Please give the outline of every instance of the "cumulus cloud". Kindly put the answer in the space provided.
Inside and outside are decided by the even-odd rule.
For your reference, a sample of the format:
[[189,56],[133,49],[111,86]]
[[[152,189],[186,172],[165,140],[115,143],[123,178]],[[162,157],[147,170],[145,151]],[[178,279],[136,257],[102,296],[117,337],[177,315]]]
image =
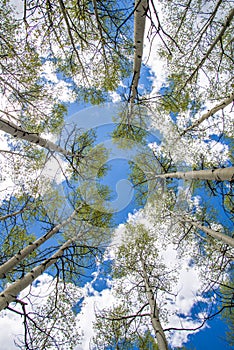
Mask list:
[[[167,311],[168,316],[167,321],[162,320],[164,328],[171,328],[192,329],[189,331],[171,331],[168,337],[169,342],[172,347],[180,347],[188,341],[189,334],[198,332],[203,320],[203,315],[198,315],[194,318],[193,310],[199,302],[208,303],[208,300],[203,297],[202,291],[203,283],[200,277],[201,271],[195,266],[191,262],[190,254],[194,248],[192,244],[188,249],[187,254],[183,257],[179,256],[175,244],[164,244],[163,233],[162,231],[161,239],[158,235],[158,247],[160,258],[160,262],[166,264],[167,268],[172,271],[172,275],[175,273],[176,278],[171,285],[172,289],[167,299],[162,293],[163,298],[160,302],[160,291],[157,293],[159,301]],[[82,327],[84,331],[84,341],[81,346],[76,350],[88,350],[91,337],[95,335],[94,329],[92,327],[92,322],[95,321],[94,310],[99,309],[112,307],[117,302],[116,298],[113,294],[111,289],[106,289],[99,293],[92,290],[93,294],[90,298],[87,294],[81,314],[79,316]],[[110,247],[106,255],[106,259],[114,259],[115,255],[115,247],[121,243],[124,235],[125,225],[121,224],[116,230]],[[129,214],[128,222],[144,224],[150,230],[154,230],[157,224],[153,225],[148,218],[145,210],[141,210],[133,214]],[[128,289],[129,280],[120,282],[125,284],[125,289]],[[115,286],[114,282],[109,285]],[[205,324],[201,329],[207,326]]]
[[21,337],[23,333],[23,326],[22,321],[19,316],[16,315],[11,312],[6,311],[2,311],[0,315],[0,328],[1,330],[0,335],[0,339],[1,349],[4,350],[11,350],[18,349],[15,344],[15,341],[16,337]]
[[121,96],[116,92],[114,91],[109,93],[113,103],[120,102],[121,100]]
[[[162,43],[158,35],[148,35],[151,33],[152,25],[151,19],[146,16],[146,22],[144,42],[143,61],[150,69],[151,75],[150,79],[152,80],[152,89],[151,94],[152,96],[157,95],[160,88],[161,88],[167,77],[167,70],[165,62],[161,59],[158,54],[159,45]],[[159,2],[157,2],[157,13],[161,19],[161,6]],[[153,17],[154,11],[151,7],[151,14],[157,24],[157,19]],[[152,7],[151,3],[149,6]]]
[[111,289],[105,289],[101,292],[97,292],[93,290],[94,296],[88,296],[84,299],[83,306],[80,313],[77,317],[81,326],[82,331],[83,335],[83,339],[79,345],[74,350],[90,350],[90,343],[92,339],[95,335],[95,331],[93,325],[94,320],[95,322],[95,310],[101,310],[104,308],[112,307],[115,303],[115,299],[112,293]]

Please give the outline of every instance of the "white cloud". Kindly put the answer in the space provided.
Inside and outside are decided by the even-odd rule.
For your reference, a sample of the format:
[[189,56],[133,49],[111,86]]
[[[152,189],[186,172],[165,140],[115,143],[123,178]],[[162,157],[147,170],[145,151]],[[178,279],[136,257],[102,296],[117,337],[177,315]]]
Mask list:
[[[188,340],[189,334],[196,333],[208,326],[205,324],[201,329],[193,330],[200,327],[203,321],[204,313],[197,314],[196,318],[192,316],[192,311],[196,304],[200,302],[208,305],[209,300],[204,298],[202,292],[204,285],[201,276],[201,268],[191,263],[191,257],[196,247],[192,242],[187,248],[184,256],[178,256],[178,248],[176,244],[169,244],[164,240],[164,236],[168,233],[168,226],[156,223],[152,224],[151,220],[147,216],[146,209],[138,211],[134,214],[130,214],[128,220],[130,222],[142,223],[147,226],[149,230],[156,230],[155,226],[160,227],[162,236],[158,236],[159,261],[165,263],[167,267],[177,278],[172,284],[172,288],[171,293],[165,301],[165,293],[158,292],[159,301],[167,311],[168,317],[168,322],[162,321],[164,328],[188,328],[192,331],[172,331],[167,334],[169,342],[172,347],[182,347]],[[96,304],[99,309],[106,308],[113,306],[116,300],[111,291],[107,289],[100,293],[96,293],[94,296],[85,298],[85,303],[82,309],[83,315],[79,316],[83,329],[89,328],[85,333],[85,343],[82,344],[83,347],[78,347],[77,350],[89,350],[89,345],[90,337],[94,335],[94,331],[91,328],[91,321],[94,322],[94,310]],[[121,224],[115,231],[112,243],[106,254],[106,258],[114,259],[114,248],[121,242],[125,225]],[[120,282],[126,284],[125,290],[128,288],[129,280]]]
[[24,5],[22,1],[14,0],[10,0],[10,5],[12,5],[16,12],[16,18],[18,19],[22,19],[24,12]]
[[51,93],[54,99],[60,102],[71,103],[75,102],[76,98],[75,93],[73,92],[71,84],[68,83],[63,80],[59,79],[61,80],[58,80],[54,83],[51,84],[49,83],[46,84],[47,91]]
[[96,291],[94,296],[86,297],[83,303],[83,307],[82,307],[81,312],[77,317],[81,326],[83,334],[83,339],[80,345],[76,346],[75,350],[90,350],[90,342],[95,333],[93,326],[93,322],[95,321],[95,310],[100,310],[104,308],[113,306],[115,303],[115,299],[110,289],[106,289],[99,293]]
[[[188,338],[190,334],[194,334],[208,326],[206,325],[194,331],[176,331],[172,332],[170,339],[170,345],[173,347],[182,347],[188,340]],[[186,318],[181,324],[181,319],[180,319],[175,315],[171,317],[171,326],[175,325],[173,326],[176,328],[180,328],[190,329],[198,327],[202,324],[200,323],[188,318]]]
[[51,61],[47,60],[47,62],[46,60],[42,66],[41,71],[41,76],[47,80],[48,81],[54,83],[58,83],[59,81],[57,77],[56,70],[55,72],[55,67],[53,63]]
[[[151,94],[153,96],[158,94],[158,91],[167,78],[167,71],[165,62],[159,56],[157,52],[160,44],[162,43],[158,35],[150,35],[152,27],[152,23],[150,18],[146,17],[146,22],[144,42],[143,61],[146,65],[150,68],[152,76],[150,78],[153,84]],[[150,2],[150,6],[152,19],[157,24],[157,20],[154,14],[154,9],[152,9],[152,5]],[[157,12],[160,18],[161,16],[161,6],[159,2],[157,2]],[[154,39],[151,38],[154,37]]]
[[22,321],[18,315],[17,317],[15,313],[13,316],[12,312],[6,311],[2,311],[1,315],[0,316],[0,327],[1,331],[0,334],[0,338],[1,350],[11,350],[18,349],[15,344],[14,341],[17,336],[23,333],[23,326]]
[[[0,337],[1,350],[9,350],[18,349],[14,342],[18,340],[23,339],[24,330],[23,321],[23,317],[9,310],[3,310],[0,315],[0,330],[1,328]],[[31,301],[27,303],[27,312],[32,311],[33,307],[43,304],[48,296],[52,289],[52,277],[47,274],[43,274],[38,278],[38,282],[37,287],[35,284],[31,287],[26,288],[19,296],[20,299],[27,298],[31,292],[29,299]],[[17,304],[12,308],[22,313],[22,308]]]
[[178,293],[175,304],[178,312],[186,315],[190,315],[192,309],[195,303],[200,299],[199,294],[203,284],[199,276],[199,270],[193,267],[189,267],[189,259],[186,261],[184,261],[184,265],[180,266],[180,272],[178,281],[177,286],[179,292]]
[[116,92],[114,91],[109,93],[111,98],[112,98],[112,102],[114,103],[122,101],[121,100],[121,96]]
[[46,85],[48,92],[49,92],[53,95],[55,99],[61,102],[66,102],[71,103],[75,102],[76,98],[76,97],[72,89],[72,84],[63,80],[64,79],[59,79],[56,70],[55,66],[52,61],[46,60],[42,66],[41,69],[41,76],[47,81]]
[[[67,319],[71,320],[72,312],[68,313],[68,308],[72,307],[74,300],[78,300],[78,298],[82,296],[81,289],[68,283],[65,290],[63,284],[57,284],[53,277],[44,272],[30,287],[29,287],[22,291],[19,296],[19,300],[23,300],[26,304],[26,311],[30,316],[34,318],[30,313],[32,312],[41,313],[48,300],[49,296],[55,291],[57,287],[58,293],[56,304],[63,308],[63,302],[67,313]],[[18,349],[14,342],[19,343],[23,340],[24,332],[24,328],[23,324],[24,318],[18,314],[6,309],[1,312],[0,317],[0,338],[1,350],[11,350]],[[60,337],[58,329],[60,322],[64,328],[64,320],[60,319],[55,320],[59,323],[55,327],[55,332],[57,332],[57,341]],[[10,307],[19,312],[22,312],[21,305],[12,303]],[[76,322],[77,327],[76,332],[73,331],[72,335],[74,334],[78,335],[77,342],[81,337],[78,323]],[[45,325],[41,319],[40,325],[44,330]],[[71,334],[72,329],[67,329],[68,334]],[[64,299],[64,292],[69,302]],[[58,316],[60,311],[58,309]],[[51,305],[50,301],[49,305]],[[49,326],[49,319],[48,324]]]

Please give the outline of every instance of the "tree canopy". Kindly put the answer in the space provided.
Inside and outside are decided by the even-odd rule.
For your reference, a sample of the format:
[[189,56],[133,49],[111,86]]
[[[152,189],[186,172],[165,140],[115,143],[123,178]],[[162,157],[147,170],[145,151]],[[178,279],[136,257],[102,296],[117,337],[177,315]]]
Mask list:
[[[0,279],[0,319],[20,320],[20,331],[24,336],[11,336],[15,345],[24,349],[75,349],[79,342],[83,347],[87,337],[82,329],[82,312],[92,299],[107,291],[111,297],[103,307],[92,307],[92,321],[88,342],[91,349],[152,349],[165,350],[183,346],[188,339],[188,335],[206,327],[207,321],[221,314],[232,330],[233,297],[232,276],[234,245],[233,218],[233,187],[234,179],[233,146],[234,123],[233,114],[233,2],[228,0],[171,0],[136,0],[133,4],[126,1],[64,0],[28,0],[22,1],[0,0],[0,226],[1,230]],[[124,170],[123,161],[118,169],[132,185],[133,197],[123,189],[121,194],[132,206],[132,212],[114,207],[112,180],[117,177],[110,164],[118,157],[128,161],[128,171]],[[102,115],[97,128],[98,115],[94,113],[91,126],[80,127],[79,114],[70,122],[71,110],[86,108],[96,105],[111,105],[118,100],[114,115]],[[189,270],[199,286],[188,303],[184,302],[184,277]],[[90,292],[88,279],[94,282],[102,272],[106,287]],[[115,219],[116,211],[123,215],[127,220]]]

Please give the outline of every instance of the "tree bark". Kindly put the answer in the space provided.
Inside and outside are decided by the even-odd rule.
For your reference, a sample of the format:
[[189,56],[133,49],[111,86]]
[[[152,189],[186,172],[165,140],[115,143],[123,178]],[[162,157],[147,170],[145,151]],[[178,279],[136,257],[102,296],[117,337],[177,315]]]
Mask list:
[[184,172],[175,172],[157,175],[156,174],[155,178],[175,178],[189,180],[206,180],[221,181],[225,181],[225,180],[229,181],[233,181],[234,179],[234,167],[229,167],[227,168],[210,169],[204,170],[200,170]]
[[216,44],[222,40],[222,37],[229,26],[233,18],[234,14],[234,9],[231,9],[229,13],[224,24],[223,25],[221,30],[219,34],[215,39],[214,41],[210,46],[208,50],[200,62],[190,76],[186,81],[181,90],[183,90],[188,83],[188,82],[192,80],[195,75],[198,71],[203,65],[216,45]]
[[145,26],[146,15],[148,10],[149,4],[149,0],[135,0],[134,24],[134,58],[133,73],[133,77],[130,90],[129,101],[130,105],[129,110],[130,117],[131,117],[132,109],[137,93],[137,89],[139,81],[142,61],[143,49],[144,36]]
[[147,297],[150,308],[150,315],[151,321],[155,334],[157,341],[158,349],[161,350],[168,350],[167,340],[166,339],[159,317],[159,309],[156,302],[154,294],[149,284],[149,280],[147,274],[144,263],[145,262],[141,261],[143,272],[144,281],[146,290]]
[[26,208],[26,206],[23,207],[23,208],[18,211],[14,212],[10,214],[5,214],[7,215],[0,216],[0,221],[3,221],[11,217],[14,217],[24,212]]
[[234,248],[234,238],[231,237],[227,235],[211,229],[205,226],[201,225],[201,224],[190,219],[184,217],[181,221],[190,223],[190,224],[199,229],[208,235],[220,241],[220,240],[224,243]]
[[0,117],[0,130],[1,130],[14,137],[18,139],[21,139],[40,146],[47,149],[51,152],[56,152],[60,153],[65,156],[72,156],[72,153],[59,146],[52,142],[43,138],[37,133],[28,132],[17,125]]
[[76,209],[70,216],[70,217],[65,220],[61,223],[55,226],[54,228],[38,239],[21,250],[11,258],[3,264],[0,267],[0,279],[5,278],[7,273],[14,267],[18,265],[20,261],[21,261],[35,250],[55,234],[62,228],[71,222],[77,213]]
[[218,111],[224,108],[229,105],[229,104],[233,102],[234,98],[234,93],[229,96],[229,97],[219,104],[214,107],[210,110],[208,111],[204,114],[196,121],[190,126],[183,131],[182,132],[180,135],[182,136],[188,132],[189,131],[195,128],[200,125],[203,121],[207,119],[211,116],[213,115]]
[[16,301],[17,297],[18,294],[26,288],[38,277],[49,267],[57,261],[59,257],[61,257],[66,249],[72,244],[74,240],[70,239],[69,240],[65,242],[55,254],[53,254],[51,258],[46,259],[43,263],[31,270],[31,272],[27,273],[25,276],[13,283],[8,287],[1,293],[0,294],[0,311],[7,307],[11,302]]

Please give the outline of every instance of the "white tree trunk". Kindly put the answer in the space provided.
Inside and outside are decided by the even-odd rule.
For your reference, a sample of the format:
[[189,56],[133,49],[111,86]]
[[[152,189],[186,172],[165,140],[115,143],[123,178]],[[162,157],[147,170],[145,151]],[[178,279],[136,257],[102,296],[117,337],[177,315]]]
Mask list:
[[38,239],[21,250],[11,258],[3,264],[0,267],[0,278],[5,278],[7,273],[14,267],[18,265],[20,261],[21,261],[35,250],[55,234],[62,228],[71,222],[77,213],[76,209],[70,216],[70,217],[65,220],[61,223],[55,226],[54,228]]
[[229,96],[229,97],[219,104],[214,107],[210,110],[208,111],[204,114],[196,121],[190,126],[183,131],[180,135],[182,136],[188,132],[189,131],[195,128],[200,125],[203,121],[207,119],[211,116],[213,115],[220,110],[225,108],[227,106],[233,102],[234,98],[234,93]]
[[156,177],[154,178],[176,178],[190,180],[208,180],[223,181],[227,180],[229,181],[233,181],[234,179],[234,167],[231,167],[227,168],[220,168],[216,169],[200,170],[184,172],[178,172],[168,173],[154,176]]
[[132,109],[137,93],[137,89],[140,76],[140,72],[141,68],[143,51],[144,36],[145,26],[146,15],[148,10],[149,4],[149,0],[135,0],[134,24],[134,57],[133,76],[130,93],[129,104],[130,102],[130,117],[131,115]]
[[59,257],[61,257],[66,249],[73,243],[73,239],[70,239],[64,243],[60,248],[52,257],[47,259],[41,264],[33,269],[23,277],[15,282],[13,283],[8,287],[1,293],[0,294],[0,311],[8,306],[9,304],[17,299],[18,294],[26,288],[38,277],[49,267],[57,261]]
[[38,134],[36,133],[28,132],[23,129],[15,124],[0,117],[0,130],[1,130],[12,136],[16,138],[21,139],[40,146],[47,149],[52,152],[57,152],[62,154],[65,156],[72,156],[71,152],[68,151],[50,141],[43,138]]
[[194,221],[187,218],[183,218],[181,221],[190,223],[190,224],[199,229],[208,235],[220,241],[220,240],[224,243],[234,248],[234,238],[231,237],[217,231],[215,231],[207,227],[202,225],[199,223]]
[[147,273],[145,269],[144,263],[145,262],[141,261],[143,272],[144,280],[146,291],[148,301],[150,308],[150,315],[151,321],[155,334],[157,341],[158,349],[161,350],[168,350],[168,347],[166,337],[159,318],[159,308],[158,308],[154,294],[149,284]]
[[226,19],[221,28],[222,28],[219,34],[215,39],[214,41],[210,46],[208,50],[204,55],[202,59],[190,76],[186,81],[184,85],[181,90],[183,90],[188,83],[189,82],[191,81],[198,71],[202,67],[204,63],[208,58],[210,54],[218,43],[222,41],[222,38],[227,28],[229,27],[234,16],[234,7],[229,13]]

